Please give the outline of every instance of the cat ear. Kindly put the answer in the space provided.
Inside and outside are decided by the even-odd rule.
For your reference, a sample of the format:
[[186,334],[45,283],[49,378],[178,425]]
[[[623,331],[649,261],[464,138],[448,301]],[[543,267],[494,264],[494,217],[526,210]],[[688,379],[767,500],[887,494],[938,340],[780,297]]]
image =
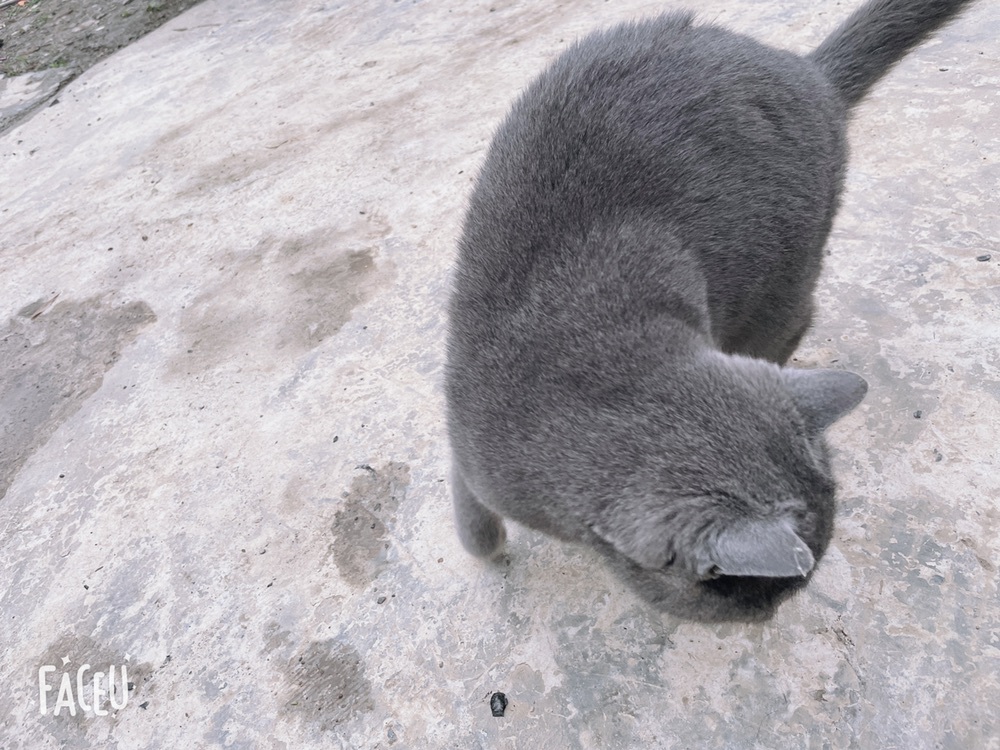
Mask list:
[[822,431],[856,407],[865,396],[868,386],[866,381],[856,374],[845,371],[825,369],[817,370],[804,370],[783,368],[781,372],[786,386],[801,414],[811,429],[817,432]]
[[695,571],[699,577],[730,576],[749,576],[773,578],[806,576],[815,566],[815,559],[807,544],[797,535],[788,519],[738,522],[716,534],[696,552]]
[[641,567],[654,570],[663,568],[676,562],[703,578],[719,576],[793,577],[806,575],[815,566],[815,559],[807,544],[797,535],[787,519],[740,522],[732,522],[692,550],[683,545],[678,548],[670,543],[669,536],[663,533],[666,523],[659,523],[655,520],[638,526],[596,524],[592,527],[595,532],[622,554]]
[[671,552],[669,538],[662,530],[669,524],[661,523],[655,518],[640,524],[632,524],[628,522],[629,514],[612,512],[606,514],[604,518],[591,526],[592,531],[626,557],[643,568],[654,570],[663,568],[674,561],[674,556]]

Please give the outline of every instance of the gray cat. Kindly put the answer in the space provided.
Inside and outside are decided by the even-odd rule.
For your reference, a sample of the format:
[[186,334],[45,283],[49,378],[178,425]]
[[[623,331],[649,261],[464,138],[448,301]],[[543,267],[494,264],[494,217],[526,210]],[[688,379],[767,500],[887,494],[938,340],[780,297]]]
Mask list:
[[852,107],[906,52],[969,3],[965,0],[872,0],[858,10],[813,53],[803,58],[677,13],[592,34],[561,55],[519,98],[495,135],[471,198],[460,244],[450,312],[446,393],[453,464],[451,481],[458,532],[467,551],[485,558],[499,553],[505,539],[503,516],[563,540],[590,544],[645,600],[679,617],[703,621],[766,621],[780,603],[805,585],[832,538],[835,490],[823,430],[861,402],[868,384],[852,372],[783,368],[810,324],[813,291],[841,190],[846,160],[845,127]]

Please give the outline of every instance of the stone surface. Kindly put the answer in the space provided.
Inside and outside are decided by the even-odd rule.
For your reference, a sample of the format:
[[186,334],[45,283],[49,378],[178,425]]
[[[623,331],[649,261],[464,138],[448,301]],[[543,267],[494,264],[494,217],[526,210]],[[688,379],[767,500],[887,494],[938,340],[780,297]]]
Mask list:
[[[646,608],[601,567],[595,555],[513,527],[506,557],[494,566],[468,559],[451,530],[441,392],[445,298],[464,200],[491,133],[514,95],[578,34],[680,2],[409,2],[335,3],[208,0],[69,84],[58,103],[0,137],[0,354],[0,482],[0,746],[12,749],[210,747],[269,748],[1000,748],[1000,604],[997,593],[1000,399],[1000,273],[1000,246],[1000,7],[984,2],[905,61],[859,110],[852,128],[853,160],[821,287],[816,327],[796,357],[802,367],[834,364],[858,371],[872,384],[865,403],[831,432],[842,496],[836,538],[812,585],[765,626],[682,624]],[[796,51],[809,49],[850,10],[834,0],[701,0],[700,15]],[[132,686],[122,709],[54,711],[64,676],[76,698],[79,682],[90,697],[96,672],[125,665]],[[490,713],[495,691],[510,701],[502,719]],[[39,669],[52,692],[40,713]]]
[[65,82],[76,74],[76,70],[64,68],[54,68],[10,77],[0,76],[0,135],[17,122],[24,119],[35,110],[52,101]]

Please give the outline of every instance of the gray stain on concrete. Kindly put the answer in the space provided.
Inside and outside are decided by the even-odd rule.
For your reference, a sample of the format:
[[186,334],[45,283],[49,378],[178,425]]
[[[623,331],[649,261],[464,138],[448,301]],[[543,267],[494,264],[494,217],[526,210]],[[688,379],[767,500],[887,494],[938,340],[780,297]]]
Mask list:
[[355,308],[369,300],[379,288],[391,282],[396,273],[390,263],[376,263],[376,238],[384,232],[376,226],[371,243],[342,245],[340,230],[324,229],[282,240],[267,236],[246,256],[222,259],[219,281],[206,287],[184,311],[181,323],[182,350],[171,359],[170,370],[174,375],[193,374],[232,360],[242,361],[254,351],[254,363],[261,366],[260,349],[271,350],[280,360],[309,351],[334,334],[346,323]]
[[285,704],[286,711],[300,716],[324,731],[329,730],[359,714],[373,710],[372,685],[365,675],[364,661],[358,651],[350,645],[333,639],[311,643],[299,654],[293,657],[288,666],[288,673],[294,687]]
[[146,302],[138,301],[115,307],[94,297],[81,301],[41,299],[23,307],[0,331],[0,492],[0,498],[4,497],[19,468],[35,450],[44,444],[60,425],[77,411],[86,399],[100,387],[104,374],[119,358],[121,350],[135,339],[141,329],[157,318]]
[[364,587],[373,581],[386,566],[386,554],[389,548],[389,534],[387,524],[391,527],[396,512],[410,482],[410,469],[406,463],[391,462],[377,469],[366,465],[358,467],[359,476],[353,479],[350,490],[345,494],[343,507],[337,511],[332,528],[334,538],[330,548],[333,559],[342,578],[353,586]]
[[0,76],[0,133],[4,132],[30,116],[51,100],[67,82],[77,75],[78,71],[73,68],[53,68],[31,72],[9,78]]

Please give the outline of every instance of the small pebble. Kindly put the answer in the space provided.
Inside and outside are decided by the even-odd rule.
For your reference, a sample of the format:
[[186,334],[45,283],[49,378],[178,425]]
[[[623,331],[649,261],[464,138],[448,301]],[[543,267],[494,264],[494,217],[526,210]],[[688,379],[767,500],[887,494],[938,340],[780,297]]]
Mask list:
[[922,412],[921,410],[917,410],[913,412],[913,417],[919,420],[922,416]]
[[976,257],[976,260],[980,262],[986,262],[992,259],[990,254],[983,254]]
[[507,699],[504,693],[500,692],[495,692],[491,697],[490,702],[491,712],[494,717],[503,717],[508,703]]

